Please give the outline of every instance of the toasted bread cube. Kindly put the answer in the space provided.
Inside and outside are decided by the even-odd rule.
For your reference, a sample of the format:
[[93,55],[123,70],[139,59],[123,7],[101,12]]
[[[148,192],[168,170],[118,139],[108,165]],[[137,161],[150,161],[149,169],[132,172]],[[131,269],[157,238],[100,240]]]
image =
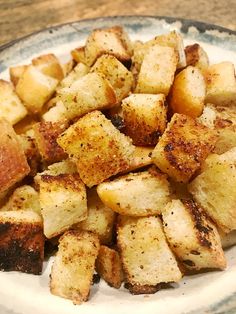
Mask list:
[[39,113],[44,105],[51,97],[55,91],[58,83],[58,80],[44,74],[38,69],[32,65],[27,67],[23,74],[20,78],[16,86],[16,92],[21,100],[23,101],[26,107],[30,112],[35,113]]
[[65,106],[67,110],[67,117],[70,119],[77,118],[91,111],[98,109],[104,109],[109,108],[115,105],[117,101],[115,92],[113,88],[107,80],[103,77],[97,73],[89,73],[73,83],[69,88],[63,88],[58,91],[59,95],[59,100],[61,100]]
[[157,94],[161,93],[167,95],[173,82],[178,60],[178,57],[174,49],[170,47],[166,47],[155,45],[148,49],[144,57],[138,77],[137,85],[135,89],[135,93],[142,93]]
[[189,190],[197,202],[208,214],[223,231],[227,233],[236,228],[236,214],[235,210],[236,196],[236,148],[234,148],[229,151],[221,155],[210,155],[206,160],[201,174],[196,177],[189,185]]
[[61,133],[65,130],[67,126],[66,124],[47,122],[41,122],[34,125],[33,129],[35,133],[35,137],[38,148],[43,160],[48,163],[52,163],[60,161],[64,159],[68,156],[67,155],[63,150],[57,143],[57,139]]
[[182,275],[178,267],[176,260],[167,243],[163,230],[161,221],[159,217],[155,216],[135,218],[133,217],[120,216],[118,223],[117,239],[126,280],[130,285],[138,285],[140,288],[138,293],[148,293],[148,287],[152,288],[153,292],[158,290],[158,283],[177,282],[181,279]]
[[22,211],[0,211],[0,269],[6,271],[20,271],[37,275],[41,274],[42,270],[44,254],[44,244],[43,225],[42,218],[37,213],[28,211],[20,210]]
[[142,146],[151,145],[156,145],[160,136],[164,131],[166,127],[167,119],[167,108],[165,104],[165,96],[162,94],[157,95],[147,94],[132,94],[128,97],[122,101],[122,106],[123,116],[125,127],[125,133],[132,138],[134,144]]
[[124,171],[121,172],[124,173],[125,173],[133,171],[144,167],[152,164],[151,154],[153,150],[154,149],[150,147],[146,147],[140,146],[141,147],[136,146],[135,149],[135,150],[132,156],[129,167]]
[[236,230],[234,230],[226,234],[227,233],[225,233],[220,229],[218,229],[219,234],[221,239],[221,243],[224,250],[225,249],[235,245],[236,243]]
[[40,215],[41,215],[41,211],[38,192],[32,187],[28,185],[23,185],[23,186],[16,188],[12,195],[10,197],[8,201],[1,209],[1,211],[15,211],[20,210],[29,211],[33,211]]
[[73,82],[79,79],[89,73],[90,68],[84,64],[82,63],[78,63],[73,69],[60,83],[57,89],[58,92],[61,88],[70,87],[73,83]]
[[194,118],[201,115],[204,107],[204,103],[206,92],[206,86],[204,78],[200,70],[196,67],[188,66],[176,76],[171,90],[169,103],[173,112],[184,114],[190,116]]
[[2,80],[0,80],[0,105],[1,103],[0,110],[0,118],[4,118],[10,122],[13,125],[20,121],[21,120],[27,115],[27,111],[26,109],[17,95],[14,90],[12,86],[9,82]]
[[63,148],[65,152],[75,159],[78,171],[82,180],[87,186],[91,187],[100,183],[111,176],[127,169],[134,151],[134,147],[129,139],[119,132],[105,116],[100,111],[94,111],[84,116],[62,133],[57,140],[58,144]]
[[85,47],[85,52],[86,62],[89,66],[93,65],[96,60],[103,54],[109,54],[114,56],[123,63],[130,62],[131,58],[131,54],[132,52],[130,46],[130,42],[128,36],[124,30],[124,29],[118,26],[104,29],[96,29],[88,36]]
[[75,163],[74,163],[69,159],[67,159],[56,163],[54,163],[48,166],[48,169],[43,172],[42,174],[48,174],[54,176],[54,175],[67,174],[72,174],[77,173],[77,169]]
[[191,199],[182,201],[178,200],[173,200],[165,209],[162,216],[163,218],[164,231],[166,235],[171,248],[179,260],[183,262],[184,266],[188,269],[195,270],[210,268],[215,268],[224,269],[226,266],[226,261],[222,247],[220,237],[215,226],[206,215],[203,210],[199,207]]
[[115,57],[111,55],[105,54],[98,58],[96,62],[91,69],[91,72],[95,72],[105,76],[106,80],[107,79],[114,89],[116,93],[117,101],[118,102],[128,95],[131,90],[133,83],[133,76],[131,72],[127,70],[127,68]]
[[17,182],[21,180],[30,172],[30,168],[27,162],[23,149],[18,141],[17,136],[9,122],[4,119],[0,119],[0,132],[1,136],[0,143],[0,150],[1,154],[0,165],[0,193],[3,192],[13,186]]
[[37,181],[40,190],[39,195],[44,223],[44,233],[47,238],[51,238],[61,234],[66,230],[67,230],[73,225],[87,218],[87,208],[86,189],[78,174],[74,173],[75,174],[63,174],[55,175],[41,174]]
[[52,294],[72,300],[74,304],[80,304],[84,301],[87,301],[89,296],[90,288],[92,284],[93,275],[95,267],[95,261],[99,251],[99,241],[96,235],[89,232],[71,230],[66,232],[65,232],[59,241],[59,249],[52,267],[51,273],[50,290]]
[[18,66],[10,67],[9,69],[10,79],[13,85],[16,86],[20,78],[21,77],[28,66],[29,65],[20,65],[22,66]]
[[196,119],[180,114],[174,114],[164,133],[152,153],[152,160],[157,166],[157,167],[176,181],[185,183],[189,181],[195,172],[200,168],[201,164],[212,150],[217,139],[217,135],[215,131],[208,128],[196,121]]
[[120,177],[112,181],[104,182],[98,185],[97,191],[100,198],[105,205],[121,215],[134,216],[147,216],[160,214],[169,201],[170,197],[169,184],[165,175],[158,172],[154,169],[153,170],[134,173],[130,173]]
[[81,47],[76,48],[71,51],[71,53],[73,60],[77,62],[78,63],[82,63],[86,65],[87,59],[86,61],[85,52],[85,46],[81,46]]
[[57,101],[55,106],[53,107],[52,107],[42,115],[42,120],[47,122],[58,123],[63,123],[61,124],[68,122],[67,111],[62,101]]
[[87,191],[87,203],[88,211],[87,218],[76,225],[76,228],[93,232],[97,234],[101,244],[110,244],[112,241],[113,231],[113,227],[115,219],[115,213],[109,208],[103,204],[98,196],[95,188]]
[[38,57],[33,59],[32,62],[33,65],[44,74],[51,77],[56,79],[59,81],[61,81],[64,77],[64,75],[63,70],[57,57],[53,54],[45,54],[47,55],[42,55]]
[[209,60],[208,56],[206,52],[199,44],[195,43],[196,44],[189,45],[185,47],[185,51],[187,67],[188,65],[196,67],[204,73],[204,71],[208,68],[209,64]]
[[224,106],[231,106],[236,104],[236,84],[235,71],[234,64],[230,62],[221,62],[221,63],[210,65],[205,73],[205,77],[207,90],[206,97],[206,101],[215,105]]
[[109,285],[117,289],[119,289],[122,283],[123,279],[123,273],[121,260],[119,255],[117,251],[113,249],[106,247],[108,246],[101,245],[98,256],[96,262],[96,270],[100,277],[104,279]]

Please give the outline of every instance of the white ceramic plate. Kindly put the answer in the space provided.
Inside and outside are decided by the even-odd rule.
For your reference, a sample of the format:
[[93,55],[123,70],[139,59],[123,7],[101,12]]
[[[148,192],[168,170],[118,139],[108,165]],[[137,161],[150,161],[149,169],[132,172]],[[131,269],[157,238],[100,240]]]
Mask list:
[[[76,306],[70,301],[51,295],[49,291],[49,276],[52,260],[45,262],[42,276],[36,276],[14,272],[0,272],[0,314],[90,314],[94,313],[101,314],[125,314],[133,312],[137,314],[163,314],[167,313],[184,314],[191,314],[212,313],[210,314],[236,313],[236,246],[226,251],[228,266],[225,271],[215,271],[183,278],[181,282],[173,288],[162,290],[153,295],[146,295],[133,296],[125,289],[116,290],[108,286],[102,281],[92,287],[90,298],[89,302]],[[84,43],[85,39],[90,31],[95,28],[116,25],[123,25],[133,39],[147,40],[159,34],[175,29],[183,33],[185,44],[198,42],[205,48],[208,53],[211,63],[225,60],[232,61],[236,66],[236,32],[212,25],[186,20],[163,17],[144,17],[140,16],[130,17],[114,17],[80,21],[41,31],[1,47],[0,48],[0,77],[7,79],[9,75],[7,70],[9,66],[28,63],[34,56],[48,52],[53,52],[63,61],[69,60],[69,53],[71,49]]]

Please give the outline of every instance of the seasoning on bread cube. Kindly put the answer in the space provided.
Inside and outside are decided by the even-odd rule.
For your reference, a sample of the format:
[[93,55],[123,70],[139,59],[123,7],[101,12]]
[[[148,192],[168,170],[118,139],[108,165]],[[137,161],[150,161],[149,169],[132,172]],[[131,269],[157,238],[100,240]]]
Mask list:
[[39,196],[41,209],[44,222],[44,233],[47,238],[51,238],[61,234],[75,224],[87,218],[87,208],[86,189],[78,174],[74,173],[75,174],[59,174],[57,175],[41,174],[36,182],[39,184]]
[[56,79],[59,81],[61,81],[64,77],[64,75],[62,67],[57,57],[53,54],[45,54],[47,55],[42,55],[33,59],[32,60],[32,65],[33,65],[44,74],[51,77]]
[[195,43],[196,44],[189,45],[185,47],[185,51],[186,59],[187,66],[192,66],[196,67],[204,73],[204,71],[208,68],[209,64],[209,60],[208,56],[206,52],[199,44]]
[[190,183],[189,190],[197,202],[207,213],[220,228],[226,233],[232,230],[236,229],[236,213],[235,209],[236,197],[236,148],[234,148],[229,151],[221,155],[210,155],[206,160],[203,166],[202,172]]
[[205,77],[207,90],[206,97],[206,102],[221,106],[231,106],[236,104],[236,85],[235,68],[233,63],[229,62],[221,62],[221,63],[210,65],[205,73]]
[[105,116],[100,111],[94,111],[84,116],[71,126],[63,133],[59,137],[57,141],[60,146],[72,157],[76,163],[78,171],[82,180],[87,186],[91,187],[100,183],[106,179],[124,170],[128,169],[131,158],[134,151],[134,146],[132,145],[131,140],[119,132]]
[[1,133],[0,148],[1,155],[0,164],[0,174],[1,172],[0,181],[0,193],[3,192],[14,185],[17,182],[21,180],[30,172],[30,168],[27,162],[26,157],[15,132],[12,127],[10,123],[4,119],[0,119],[0,135]]
[[102,278],[112,287],[119,289],[122,283],[123,279],[123,273],[121,260],[118,252],[115,250],[103,245],[101,245],[98,256],[96,262],[96,270],[100,277]]
[[177,282],[181,279],[182,275],[178,267],[178,265],[174,255],[168,245],[164,234],[161,219],[157,216],[143,217],[137,218],[124,216],[120,216],[118,222],[118,227],[117,236],[119,251],[120,251],[126,280],[131,289],[136,287],[136,293],[154,293],[159,289],[158,284],[162,283]]
[[169,201],[170,197],[169,184],[165,174],[159,173],[156,169],[152,169],[149,171],[145,171],[136,173],[132,173],[119,177],[112,181],[107,181],[98,185],[97,190],[99,196],[103,203],[110,208],[121,215],[134,216],[149,216],[151,215],[160,214]]
[[164,131],[166,127],[167,119],[167,107],[165,104],[165,96],[162,94],[155,95],[151,94],[132,94],[128,97],[122,100],[122,107],[123,117],[125,125],[125,133],[132,138],[134,144],[142,146],[152,145],[156,145],[160,136]]
[[104,77],[97,73],[88,73],[88,74],[79,79],[71,84],[71,86],[63,88],[58,91],[59,95],[59,98],[63,103],[67,110],[66,116],[70,119],[77,118],[87,113],[97,109],[105,109],[110,108],[115,105],[117,101],[115,92],[113,88],[109,82]]
[[56,79],[46,75],[41,72],[38,68],[30,64],[23,73],[18,82],[16,86],[16,92],[19,97],[23,102],[28,110],[33,114],[40,113],[44,104],[49,100],[55,91],[59,81]]
[[163,218],[164,231],[171,248],[177,257],[184,265],[188,270],[197,270],[209,268],[215,268],[224,269],[226,266],[226,261],[222,247],[220,237],[216,227],[206,215],[202,209],[190,199],[182,201],[178,200],[173,200],[165,209],[162,216]]
[[175,180],[182,183],[188,182],[196,171],[200,168],[201,164],[212,150],[217,139],[217,135],[215,131],[208,128],[201,124],[191,117],[180,114],[174,114],[164,133],[152,153],[152,159],[158,168]]
[[0,211],[0,269],[6,271],[20,271],[37,275],[41,274],[42,270],[44,254],[44,244],[43,225],[42,218],[35,212],[21,210],[19,211]]
[[13,86],[9,82],[2,80],[0,80],[0,118],[4,118],[8,121],[13,125],[20,121],[21,120],[27,115],[27,111],[25,107],[15,92]]
[[189,66],[183,70],[179,73],[177,75],[174,80],[170,95],[170,104],[172,111],[190,116],[194,118],[199,116],[202,114],[206,92],[206,86],[204,78],[200,70],[195,67]]
[[63,234],[59,241],[59,248],[52,267],[51,274],[50,289],[52,294],[72,300],[74,304],[80,304],[84,301],[88,300],[91,285],[92,285],[93,274],[95,269],[95,263],[99,250],[99,241],[97,235],[90,232],[70,230]]
[[137,86],[136,84],[135,93],[142,93],[157,94],[162,93],[165,95],[167,95],[174,80],[174,76],[177,66],[178,61],[178,57],[174,49],[174,48],[157,45],[153,45],[155,46],[150,47],[144,57],[138,77]]

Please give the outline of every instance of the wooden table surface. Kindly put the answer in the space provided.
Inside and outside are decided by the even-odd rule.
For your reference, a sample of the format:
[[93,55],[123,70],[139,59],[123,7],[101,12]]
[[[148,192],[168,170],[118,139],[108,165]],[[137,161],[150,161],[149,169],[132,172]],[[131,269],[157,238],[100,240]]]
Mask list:
[[86,18],[92,18],[101,16],[124,15],[161,15],[187,18],[220,25],[231,29],[236,30],[236,0],[167,0],[116,0],[112,1],[106,0],[0,0],[0,45],[43,28],[64,23]]

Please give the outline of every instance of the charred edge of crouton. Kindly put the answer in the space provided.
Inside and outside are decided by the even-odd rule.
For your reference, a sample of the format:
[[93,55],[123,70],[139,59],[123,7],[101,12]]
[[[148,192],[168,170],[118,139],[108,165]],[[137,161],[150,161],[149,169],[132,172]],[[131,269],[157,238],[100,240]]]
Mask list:
[[160,283],[156,285],[152,286],[153,285],[141,285],[135,284],[133,285],[129,283],[125,283],[125,288],[127,288],[131,294],[135,295],[144,294],[154,294],[160,290],[164,288],[170,287],[169,286],[169,284],[165,283]]
[[74,173],[72,174],[59,174],[55,176],[44,174],[46,175],[41,175],[41,179],[42,181],[50,184],[50,183],[54,183],[60,184],[67,189],[68,188],[75,191],[81,191],[81,182],[82,182],[78,173]]

